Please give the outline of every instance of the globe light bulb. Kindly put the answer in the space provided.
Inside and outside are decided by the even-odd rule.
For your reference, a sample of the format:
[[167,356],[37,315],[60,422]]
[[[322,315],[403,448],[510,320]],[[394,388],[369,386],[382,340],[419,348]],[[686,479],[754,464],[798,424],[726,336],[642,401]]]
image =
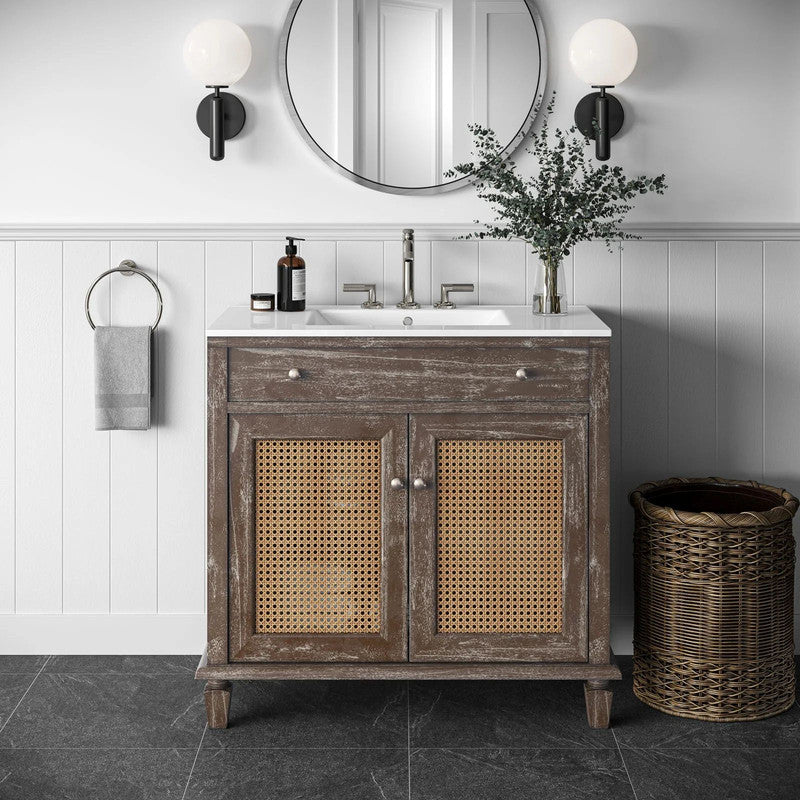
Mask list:
[[574,33],[569,46],[569,57],[574,72],[584,82],[592,86],[603,87],[616,86],[625,80],[632,72],[637,62],[638,50],[635,38],[629,29],[621,23],[611,19],[599,18],[586,23]]
[[212,19],[199,23],[188,35],[183,46],[183,59],[188,72],[206,86],[231,86],[243,77],[250,65],[252,54],[251,44],[244,30],[234,23],[226,20]]

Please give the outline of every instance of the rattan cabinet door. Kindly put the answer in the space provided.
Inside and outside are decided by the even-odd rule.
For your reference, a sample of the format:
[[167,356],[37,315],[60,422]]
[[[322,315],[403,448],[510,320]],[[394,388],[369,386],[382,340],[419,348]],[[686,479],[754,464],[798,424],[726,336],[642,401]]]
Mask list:
[[410,495],[410,657],[412,661],[587,661],[587,416],[580,414],[538,415],[519,414],[441,415],[412,415],[410,430],[410,479],[417,482]]
[[[230,495],[229,642],[230,661],[399,661],[407,658],[406,586],[407,566],[407,416],[350,416],[302,414],[233,414],[229,420]],[[402,486],[392,487],[392,479],[401,478]]]

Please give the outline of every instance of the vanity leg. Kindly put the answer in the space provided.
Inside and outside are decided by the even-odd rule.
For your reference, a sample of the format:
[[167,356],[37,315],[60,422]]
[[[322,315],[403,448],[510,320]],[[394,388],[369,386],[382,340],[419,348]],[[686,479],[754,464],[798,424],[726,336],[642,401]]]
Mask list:
[[229,714],[232,684],[228,681],[216,680],[208,680],[204,689],[204,697],[209,728],[216,729],[223,729],[227,727]]
[[587,680],[584,685],[585,698],[588,721],[591,728],[609,728],[613,693],[609,681],[599,680]]

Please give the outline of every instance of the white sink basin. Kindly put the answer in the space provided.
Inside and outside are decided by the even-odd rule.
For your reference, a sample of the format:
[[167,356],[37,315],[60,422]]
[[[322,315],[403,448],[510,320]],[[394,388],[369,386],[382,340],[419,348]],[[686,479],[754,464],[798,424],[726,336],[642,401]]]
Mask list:
[[409,310],[395,308],[371,309],[340,307],[317,308],[309,312],[305,324],[309,326],[355,326],[361,328],[380,329],[434,327],[438,328],[495,327],[509,326],[511,323],[504,309],[474,307],[451,309],[436,309],[428,308]]
[[533,315],[530,305],[506,306],[467,306],[447,310],[428,307],[417,310],[404,310],[393,307],[373,310],[352,306],[311,306],[302,312],[252,312],[248,306],[231,307],[209,326],[207,333],[213,337],[278,337],[355,338],[360,337],[393,338],[442,338],[555,337],[609,337],[611,331],[588,308],[579,306],[572,307],[568,315],[550,317]]

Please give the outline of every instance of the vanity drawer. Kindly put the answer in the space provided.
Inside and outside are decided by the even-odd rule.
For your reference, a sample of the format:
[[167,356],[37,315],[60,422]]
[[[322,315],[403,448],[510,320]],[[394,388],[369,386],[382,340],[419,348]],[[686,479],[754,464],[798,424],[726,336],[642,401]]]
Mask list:
[[321,347],[317,348],[265,348],[233,347],[229,348],[229,400],[234,401],[292,401],[305,402],[383,400],[489,400],[498,401],[584,399],[589,396],[589,354],[587,349],[578,347],[464,347],[417,347],[342,349]]

